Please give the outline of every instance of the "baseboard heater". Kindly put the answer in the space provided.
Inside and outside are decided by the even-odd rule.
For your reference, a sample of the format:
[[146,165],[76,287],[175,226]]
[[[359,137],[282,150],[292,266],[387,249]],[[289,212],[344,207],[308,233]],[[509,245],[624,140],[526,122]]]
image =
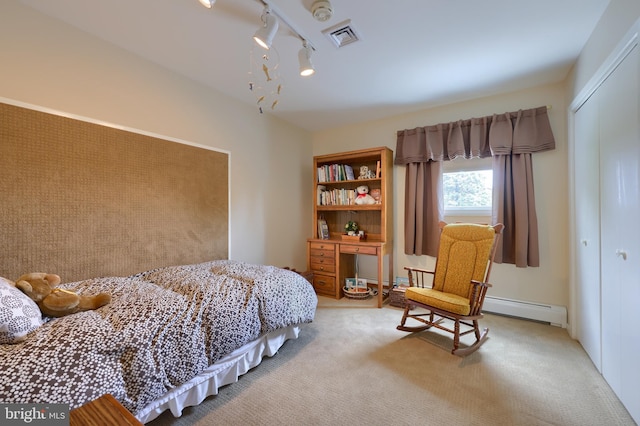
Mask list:
[[562,306],[533,303],[501,298],[486,296],[483,307],[484,312],[494,313],[504,315],[545,322],[558,327],[567,328],[567,312],[566,307]]

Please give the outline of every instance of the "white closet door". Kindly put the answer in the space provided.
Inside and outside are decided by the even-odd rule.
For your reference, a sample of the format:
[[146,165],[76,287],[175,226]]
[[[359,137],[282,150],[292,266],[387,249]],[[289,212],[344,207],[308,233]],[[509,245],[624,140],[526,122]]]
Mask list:
[[640,297],[640,124],[640,92],[639,88],[640,70],[640,49],[637,45],[598,90],[600,109],[601,223],[601,254],[602,346],[602,374],[635,420],[640,419],[640,369],[637,364],[640,351],[640,318],[638,304]]
[[598,95],[596,91],[575,113],[575,122],[574,176],[575,182],[575,221],[576,237],[575,246],[576,260],[577,336],[578,340],[590,357],[597,369],[601,372],[601,346],[600,277],[600,201],[599,178],[599,114]]

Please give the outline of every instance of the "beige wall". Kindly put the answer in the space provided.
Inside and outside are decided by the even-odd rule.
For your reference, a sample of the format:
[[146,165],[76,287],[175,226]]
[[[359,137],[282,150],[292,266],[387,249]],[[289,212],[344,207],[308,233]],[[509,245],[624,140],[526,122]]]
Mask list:
[[[313,141],[314,155],[375,146],[388,146],[395,151],[396,131],[421,126],[546,105],[552,105],[549,115],[557,146],[554,151],[536,154],[533,158],[535,178],[536,201],[540,236],[541,266],[537,268],[516,268],[512,265],[497,265],[492,274],[492,296],[535,302],[568,306],[569,299],[568,284],[567,223],[568,210],[567,195],[567,154],[564,85],[556,84],[529,90],[453,104],[380,120],[315,133]],[[394,231],[395,235],[394,254],[396,260],[395,275],[403,274],[403,266],[414,266],[431,267],[434,260],[426,256],[408,256],[403,253],[404,244],[403,233],[404,167],[396,166],[394,170],[395,218]],[[361,276],[375,280],[375,264],[361,256]]]
[[267,115],[261,115],[254,109],[158,67],[127,52],[49,18],[16,2],[2,1],[0,8],[0,99],[16,101],[228,151],[230,155],[230,258],[305,269],[305,242],[309,229],[310,206],[307,200],[312,153],[309,133]]
[[[183,78],[14,2],[0,2],[0,97],[31,104],[229,151],[231,155],[231,230],[230,258],[305,268],[304,242],[311,230],[309,193],[312,155],[378,146],[388,146],[395,150],[396,130],[551,104],[550,118],[557,144],[556,150],[534,155],[536,200],[541,240],[541,268],[516,268],[511,265],[497,265],[493,274],[491,296],[569,306],[568,271],[567,107],[629,27],[640,14],[640,3],[635,0],[613,0],[568,79],[564,83],[428,109],[414,113],[310,134],[266,115],[258,115],[254,109]],[[426,257],[406,256],[402,250],[404,169],[396,166],[394,175],[395,205],[395,276],[407,265],[429,266],[431,261]],[[372,279],[376,276],[373,259],[361,259],[362,275]]]
[[[534,155],[534,164],[536,199],[540,236],[541,266],[537,268],[516,268],[511,265],[497,265],[492,276],[493,287],[489,294],[493,296],[533,302],[546,303],[570,307],[569,277],[570,273],[568,217],[569,213],[568,188],[568,145],[567,112],[570,103],[590,79],[630,27],[640,15],[640,3],[636,0],[612,0],[609,6],[585,47],[572,71],[564,82],[539,88],[479,99],[428,109],[414,113],[315,133],[313,139],[314,155],[375,146],[387,146],[395,150],[395,135],[398,130],[544,105],[552,105],[549,114],[557,145],[556,150]],[[404,168],[395,166],[394,185],[396,204],[394,213],[395,251],[395,275],[401,274],[404,266],[432,266],[434,260],[425,256],[408,256],[403,253],[403,218]],[[361,274],[368,278],[376,277],[374,263],[361,259]]]
[[569,77],[568,91],[569,103],[574,99],[594,75],[636,20],[640,18],[640,0],[612,0],[584,48]]

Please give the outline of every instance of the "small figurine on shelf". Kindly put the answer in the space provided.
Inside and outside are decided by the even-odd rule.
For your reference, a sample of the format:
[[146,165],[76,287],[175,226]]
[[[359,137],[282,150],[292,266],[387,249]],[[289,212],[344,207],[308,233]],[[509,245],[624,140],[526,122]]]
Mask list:
[[373,188],[372,190],[371,188],[370,194],[373,198],[375,202],[375,204],[380,204],[381,202],[381,190],[377,188]]
[[345,231],[349,236],[357,235],[358,229],[358,224],[354,221],[348,221],[345,225]]
[[360,167],[360,172],[358,178],[359,180],[364,179],[370,179],[375,178],[375,173],[368,168],[368,166],[364,165]]

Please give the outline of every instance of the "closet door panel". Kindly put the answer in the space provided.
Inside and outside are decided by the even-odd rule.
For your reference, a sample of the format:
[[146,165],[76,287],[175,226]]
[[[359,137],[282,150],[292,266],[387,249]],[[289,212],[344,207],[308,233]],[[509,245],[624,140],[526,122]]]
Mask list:
[[638,81],[640,77],[640,53],[637,45],[599,88],[600,110],[601,224],[601,252],[602,346],[602,374],[635,419],[640,419],[640,369],[636,363],[640,351],[640,317],[638,313],[638,302],[640,298],[640,156],[640,86]]
[[597,369],[601,372],[601,361],[600,262],[600,205],[599,182],[599,113],[598,96],[597,91],[575,114],[574,180],[575,184],[575,219],[576,239],[575,243],[576,263],[577,332],[578,340],[590,357]]

